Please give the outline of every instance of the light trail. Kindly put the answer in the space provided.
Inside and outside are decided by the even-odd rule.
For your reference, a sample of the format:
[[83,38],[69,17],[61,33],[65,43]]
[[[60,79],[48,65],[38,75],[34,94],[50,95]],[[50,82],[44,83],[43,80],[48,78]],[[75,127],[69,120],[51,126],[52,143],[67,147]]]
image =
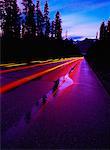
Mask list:
[[67,62],[63,64],[61,64],[55,67],[45,70],[41,72],[37,73],[34,74],[23,78],[10,83],[5,85],[1,87],[0,88],[0,93],[2,94],[15,88],[30,81],[42,76],[50,72],[62,67],[66,65],[68,65],[72,63],[82,59],[83,58],[79,58],[76,60],[72,60],[69,62]]
[[60,60],[59,60],[52,62],[51,61],[40,63],[42,64],[36,64],[29,66],[24,66],[10,69],[6,70],[2,70],[1,69],[0,74],[8,73],[12,72],[19,71],[27,69],[31,69],[32,68],[41,66],[55,63],[59,62],[63,62],[68,60],[62,60],[64,61]]
[[32,61],[29,63],[42,63],[52,61],[52,59],[49,59],[45,61],[37,60]]
[[5,67],[9,68],[14,67],[23,66],[28,64],[26,63],[22,63],[18,64],[10,64],[12,65],[8,64],[10,65],[7,64]]
[[16,63],[9,63],[7,64],[0,64],[0,67],[6,67],[8,65],[12,65]]
[[32,65],[30,66],[24,66],[16,68],[14,68],[6,70],[1,70],[0,73],[1,74],[12,72],[19,71],[27,69],[29,69],[40,66],[48,64],[47,62],[45,63]]

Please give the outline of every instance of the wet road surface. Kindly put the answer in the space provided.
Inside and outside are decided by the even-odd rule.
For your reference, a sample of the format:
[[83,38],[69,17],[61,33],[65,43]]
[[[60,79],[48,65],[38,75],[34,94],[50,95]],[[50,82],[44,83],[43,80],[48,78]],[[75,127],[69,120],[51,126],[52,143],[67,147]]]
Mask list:
[[[13,149],[18,148],[27,148],[31,149],[38,148],[50,148],[48,149],[57,148],[61,148],[65,149],[72,148],[110,148],[110,97],[103,87],[95,74],[84,59],[76,65],[70,66],[68,69],[66,68],[55,70],[46,75],[44,75],[41,79],[32,81],[29,83],[21,86],[9,92],[2,95],[2,148],[9,148]],[[44,100],[44,102],[42,96],[45,95]],[[52,82],[57,80],[59,82]]]

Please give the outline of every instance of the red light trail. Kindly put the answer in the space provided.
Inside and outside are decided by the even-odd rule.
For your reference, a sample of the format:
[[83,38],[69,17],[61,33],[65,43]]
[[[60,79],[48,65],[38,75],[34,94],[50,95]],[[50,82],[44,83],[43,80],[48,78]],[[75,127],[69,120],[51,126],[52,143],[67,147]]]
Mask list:
[[[41,66],[46,65],[48,65],[54,63],[60,62],[61,61],[59,60],[60,61],[56,60],[58,61],[52,62],[53,61],[44,62],[40,64],[36,64],[29,66],[23,66],[19,67],[6,70],[0,70],[0,74],[8,73],[12,72],[19,71],[27,69],[29,69]],[[68,60],[64,60],[62,61],[61,62],[64,62]]]
[[27,69],[29,69],[40,66],[50,64],[50,62],[44,62],[46,63],[32,65],[30,66],[24,66],[16,68],[14,68],[6,70],[1,70],[0,73],[1,74],[12,72],[19,71]]
[[66,65],[68,65],[72,63],[82,59],[83,58],[78,58],[78,59],[70,61],[71,62],[67,62],[63,64],[57,66],[43,71],[38,73],[33,74],[29,76],[23,78],[15,81],[7,84],[1,87],[0,88],[0,92],[1,94],[11,90],[12,89],[17,87],[30,81],[42,76],[52,71],[62,67]]

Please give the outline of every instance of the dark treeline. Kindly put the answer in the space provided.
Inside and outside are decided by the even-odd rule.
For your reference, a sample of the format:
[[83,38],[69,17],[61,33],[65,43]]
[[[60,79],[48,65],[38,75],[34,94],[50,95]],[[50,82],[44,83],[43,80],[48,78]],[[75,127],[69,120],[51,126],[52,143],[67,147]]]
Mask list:
[[110,40],[110,20],[108,20],[107,26],[103,21],[100,27],[100,38],[99,36],[100,40]]
[[44,60],[50,58],[57,58],[66,57],[81,56],[80,51],[79,53],[79,48],[75,45],[74,45],[72,40],[64,40],[40,39],[17,39],[3,40],[2,38],[2,53],[1,62],[10,62],[14,61],[21,62],[29,62],[31,60],[40,59]]
[[95,40],[97,41],[91,45],[93,46],[90,47],[86,56],[86,58],[91,66],[95,71],[98,76],[101,80],[103,84],[106,88],[109,93],[110,93],[110,22],[109,20],[106,26],[103,21],[102,25],[101,23],[100,30],[100,35],[99,40]]
[[1,0],[0,2],[0,6],[1,18],[0,16],[2,33],[1,42],[1,62],[18,61],[24,61],[24,60],[28,61],[35,58],[42,58],[40,59],[50,58],[75,56],[80,55],[78,48],[74,45],[72,40],[63,40],[62,35],[62,23],[60,13],[59,11],[56,12],[54,20],[50,21],[49,14],[49,8],[48,3],[46,0],[44,7],[44,11],[42,12],[40,7],[40,3],[39,0],[36,1],[35,5],[32,0],[22,0],[22,12],[20,9],[17,4],[17,0]]
[[61,36],[62,32],[61,19],[59,11],[57,11],[55,15],[55,19],[52,21],[50,21],[49,14],[49,9],[47,1],[45,3],[44,8],[44,12],[41,11],[40,4],[39,0],[36,1],[36,5],[34,4],[32,0],[22,0],[22,2],[21,6],[22,10],[21,11],[17,4],[17,0],[1,0],[0,3],[1,20],[2,36],[4,36],[6,38],[24,38],[35,39],[33,38],[37,37],[41,38],[42,37],[59,39],[63,38]]

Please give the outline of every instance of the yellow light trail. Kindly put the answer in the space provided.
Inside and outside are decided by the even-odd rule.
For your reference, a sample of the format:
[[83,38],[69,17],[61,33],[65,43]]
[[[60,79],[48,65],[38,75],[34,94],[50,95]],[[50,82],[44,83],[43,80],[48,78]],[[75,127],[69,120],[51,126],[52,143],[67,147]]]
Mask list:
[[7,64],[0,64],[0,67],[6,67],[8,65],[12,65],[16,63],[9,63]]

